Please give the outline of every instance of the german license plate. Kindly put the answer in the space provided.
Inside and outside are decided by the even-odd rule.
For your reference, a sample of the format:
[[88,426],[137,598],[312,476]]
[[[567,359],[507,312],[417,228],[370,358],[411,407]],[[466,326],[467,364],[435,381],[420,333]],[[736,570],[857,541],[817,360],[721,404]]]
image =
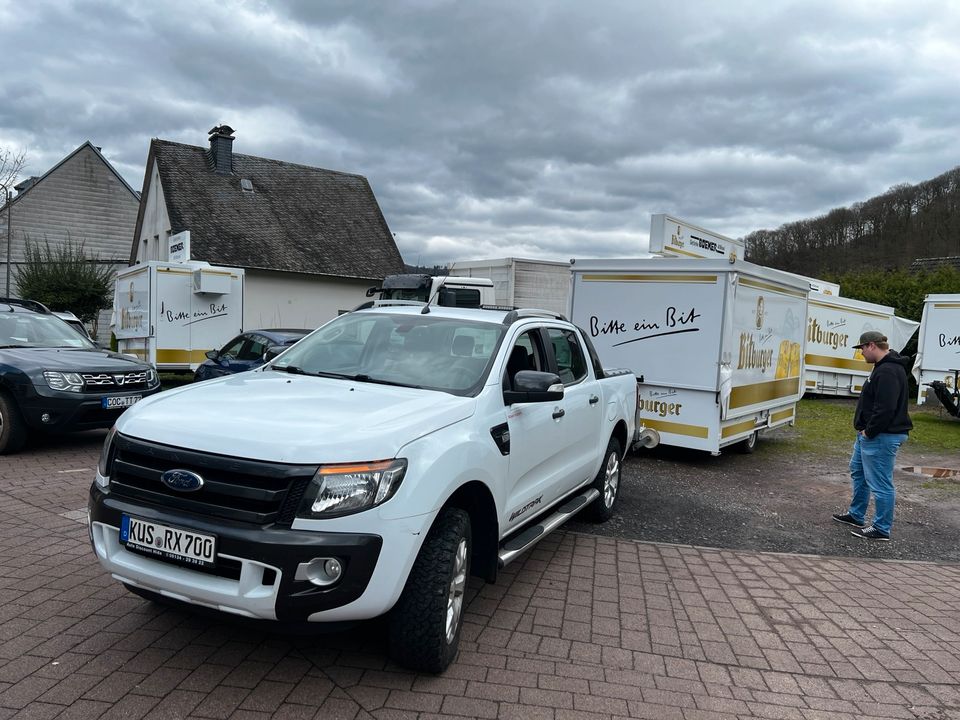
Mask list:
[[216,536],[191,531],[124,515],[121,520],[120,541],[129,549],[186,564],[213,567],[215,563],[216,551]]
[[103,397],[101,402],[104,409],[128,408],[143,398],[141,395],[134,395],[132,396],[119,396]]

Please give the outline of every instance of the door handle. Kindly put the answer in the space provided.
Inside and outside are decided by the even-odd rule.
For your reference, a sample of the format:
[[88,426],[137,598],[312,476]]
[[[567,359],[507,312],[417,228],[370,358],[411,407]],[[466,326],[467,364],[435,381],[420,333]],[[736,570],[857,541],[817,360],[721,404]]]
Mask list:
[[552,414],[552,418],[554,419],[558,419],[562,418],[565,414],[565,411],[561,408],[556,408]]
[[598,403],[599,401],[599,397],[592,395],[589,399],[589,403],[590,405],[594,405]]

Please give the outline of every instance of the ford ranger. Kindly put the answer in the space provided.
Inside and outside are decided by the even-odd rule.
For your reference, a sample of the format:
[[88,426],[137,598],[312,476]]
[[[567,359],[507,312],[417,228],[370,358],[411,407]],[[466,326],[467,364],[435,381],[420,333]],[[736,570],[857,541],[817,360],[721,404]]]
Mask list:
[[473,574],[493,583],[499,570],[581,509],[600,522],[611,516],[620,486],[621,462],[635,432],[636,380],[630,372],[604,370],[585,334],[561,317],[539,311],[448,308],[420,304],[360,309],[329,322],[257,370],[168,391],[142,401],[122,415],[106,439],[89,499],[91,543],[102,566],[129,590],[152,599],[167,598],[249,617],[281,621],[335,622],[368,619],[388,613],[388,651],[396,661],[414,669],[440,673],[455,658],[461,630],[467,581]]

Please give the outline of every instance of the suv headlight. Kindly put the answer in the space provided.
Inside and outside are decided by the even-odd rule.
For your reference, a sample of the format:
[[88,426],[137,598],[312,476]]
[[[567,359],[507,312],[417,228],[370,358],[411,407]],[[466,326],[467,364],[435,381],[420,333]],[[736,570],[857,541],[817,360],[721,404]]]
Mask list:
[[306,491],[297,515],[302,518],[321,518],[334,517],[362,511],[386,502],[395,494],[403,479],[407,466],[405,458],[374,462],[320,466]]
[[109,486],[113,457],[113,443],[116,433],[116,426],[112,426],[105,439],[101,452],[97,467],[96,484],[101,488],[106,490]]
[[147,384],[149,388],[159,383],[159,379],[157,371],[152,367],[147,370]]
[[81,392],[83,388],[84,384],[82,377],[77,373],[68,372],[66,373],[54,371],[44,371],[43,377],[50,388],[58,391],[77,392]]

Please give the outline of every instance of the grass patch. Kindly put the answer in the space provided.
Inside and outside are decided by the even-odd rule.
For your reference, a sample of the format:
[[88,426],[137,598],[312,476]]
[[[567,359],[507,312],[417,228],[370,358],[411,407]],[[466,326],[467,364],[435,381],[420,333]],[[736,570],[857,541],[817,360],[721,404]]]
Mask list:
[[167,390],[182,386],[193,382],[194,377],[192,371],[183,373],[165,372],[158,373],[162,389]]
[[[823,456],[849,453],[854,439],[853,418],[856,405],[856,398],[804,398],[798,403],[796,424],[793,431],[788,433],[781,439],[782,445],[797,452]],[[914,427],[909,436],[910,449],[940,452],[955,450],[960,443],[960,422],[930,405],[918,406],[911,403],[909,411]]]

